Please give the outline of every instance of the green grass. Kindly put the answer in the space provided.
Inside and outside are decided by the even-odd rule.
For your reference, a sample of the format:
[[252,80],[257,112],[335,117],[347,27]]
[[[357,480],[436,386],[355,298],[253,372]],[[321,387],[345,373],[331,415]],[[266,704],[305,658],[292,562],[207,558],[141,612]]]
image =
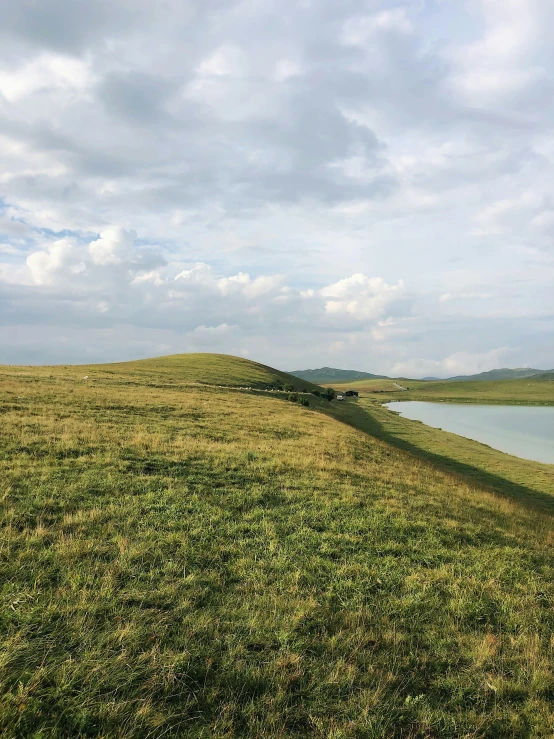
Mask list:
[[6,737],[323,737],[330,739],[378,737],[551,737],[554,720],[554,519],[526,500],[526,505],[493,493],[480,482],[440,468],[376,437],[379,422],[358,403],[330,404],[314,397],[310,409],[261,393],[214,387],[222,384],[266,387],[264,370],[238,359],[197,357],[82,368],[0,368],[1,573],[0,734]]

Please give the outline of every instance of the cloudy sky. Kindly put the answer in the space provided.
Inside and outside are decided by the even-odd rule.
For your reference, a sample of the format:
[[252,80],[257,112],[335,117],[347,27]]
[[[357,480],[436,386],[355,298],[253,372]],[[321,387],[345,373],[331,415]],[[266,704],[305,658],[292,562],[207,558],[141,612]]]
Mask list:
[[326,365],[392,374],[445,376],[503,366],[554,368],[554,4],[543,0],[122,0],[4,0],[0,34],[0,362],[25,364],[112,361],[188,351],[214,351],[243,355],[287,370]]

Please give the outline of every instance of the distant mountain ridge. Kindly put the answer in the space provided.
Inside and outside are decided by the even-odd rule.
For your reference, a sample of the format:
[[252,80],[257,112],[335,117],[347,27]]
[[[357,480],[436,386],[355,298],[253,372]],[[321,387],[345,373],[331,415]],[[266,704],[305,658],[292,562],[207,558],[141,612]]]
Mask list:
[[[499,368],[485,372],[469,375],[460,375],[446,378],[430,377],[423,377],[423,381],[487,381],[517,379],[524,379],[532,376],[538,379],[551,380],[554,376],[554,370],[545,370],[533,368]],[[349,370],[327,367],[322,368],[290,371],[289,374],[303,380],[317,384],[337,382],[351,382],[360,380],[381,379],[392,379],[387,376],[353,370]]]
[[288,373],[303,380],[318,384],[328,382],[346,382],[359,380],[378,379],[390,379],[383,375],[379,375],[353,370],[346,370],[328,367],[321,367],[323,368],[291,371]]
[[553,370],[545,370],[530,368],[517,368],[513,369],[507,368],[502,368],[471,375],[462,375],[446,378],[452,381],[468,381],[491,380],[514,379],[521,379],[551,372]]

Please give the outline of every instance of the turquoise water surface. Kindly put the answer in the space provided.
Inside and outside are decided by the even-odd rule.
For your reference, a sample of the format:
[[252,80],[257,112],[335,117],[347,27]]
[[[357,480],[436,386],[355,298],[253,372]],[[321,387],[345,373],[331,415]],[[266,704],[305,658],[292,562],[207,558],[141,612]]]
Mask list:
[[387,403],[388,408],[399,413],[404,417],[475,440],[512,455],[539,462],[554,464],[554,407],[494,405],[478,405],[409,401]]

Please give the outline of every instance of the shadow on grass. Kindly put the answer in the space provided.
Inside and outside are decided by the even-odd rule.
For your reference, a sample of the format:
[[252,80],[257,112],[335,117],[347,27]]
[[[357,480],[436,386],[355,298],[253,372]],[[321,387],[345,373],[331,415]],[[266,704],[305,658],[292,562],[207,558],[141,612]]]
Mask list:
[[416,458],[429,462],[444,471],[457,474],[466,482],[474,483],[487,488],[493,492],[554,516],[554,496],[549,494],[506,479],[475,466],[423,449],[387,431],[384,427],[370,412],[352,402],[346,407],[337,413],[333,413],[334,417],[387,443],[410,454]]

